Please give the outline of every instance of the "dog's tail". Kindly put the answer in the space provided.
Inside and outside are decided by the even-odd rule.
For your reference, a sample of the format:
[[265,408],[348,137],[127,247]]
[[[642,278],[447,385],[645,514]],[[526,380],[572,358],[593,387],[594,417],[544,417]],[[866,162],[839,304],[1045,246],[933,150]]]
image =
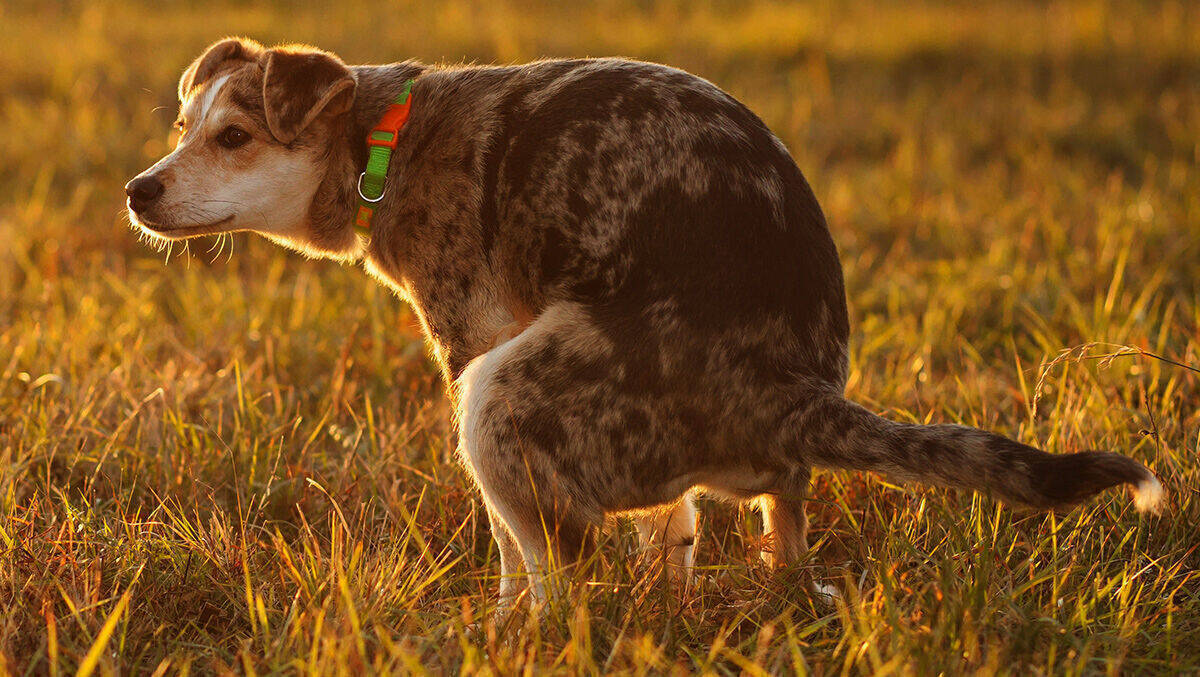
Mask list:
[[921,425],[897,423],[880,417],[838,395],[820,395],[801,410],[795,411],[788,427],[813,464],[822,467],[875,471],[898,480],[965,488],[993,495],[1006,503],[1046,510],[1070,507],[1103,490],[1121,484],[1130,484],[1138,511],[1159,513],[1164,491],[1154,474],[1140,463],[1119,454],[1095,451],[1067,454],[1051,454],[989,432],[959,425]]

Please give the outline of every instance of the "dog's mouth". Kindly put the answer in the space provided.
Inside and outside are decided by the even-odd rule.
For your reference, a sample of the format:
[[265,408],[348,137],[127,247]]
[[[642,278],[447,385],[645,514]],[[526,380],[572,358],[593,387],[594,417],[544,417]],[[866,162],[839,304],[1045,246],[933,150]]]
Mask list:
[[223,226],[233,220],[236,215],[230,215],[222,219],[206,224],[179,226],[172,225],[158,224],[141,217],[135,217],[135,222],[143,228],[158,236],[177,239],[214,234],[224,231]]

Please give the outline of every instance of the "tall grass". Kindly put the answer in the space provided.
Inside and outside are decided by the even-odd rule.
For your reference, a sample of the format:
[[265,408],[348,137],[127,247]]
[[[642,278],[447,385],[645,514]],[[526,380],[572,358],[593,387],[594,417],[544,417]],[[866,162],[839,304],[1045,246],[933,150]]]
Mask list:
[[[619,0],[549,7],[537,2],[323,3],[26,2],[0,4],[0,478],[0,670],[15,674],[428,671],[692,673],[1162,673],[1200,670],[1200,383],[1195,372],[1142,353],[1196,366],[1200,356],[1200,18],[1189,3],[916,3],[638,2]],[[759,528],[751,512],[705,503],[697,584],[686,597],[675,594],[654,564],[636,558],[629,529],[618,529],[575,575],[577,585],[542,617],[489,622],[499,565],[478,497],[454,462],[445,400],[410,313],[356,269],[303,260],[245,235],[216,255],[196,246],[167,258],[139,244],[121,218],[121,183],[166,151],[177,73],[206,43],[227,34],[317,43],[357,63],[398,59],[516,61],[544,56],[620,54],[672,63],[706,76],[744,100],[786,141],[824,206],[845,266],[853,319],[851,397],[898,420],[970,423],[1055,451],[1117,449],[1153,466],[1170,494],[1164,517],[1138,517],[1124,495],[1111,494],[1062,516],[1017,513],[970,494],[892,486],[873,476],[820,474],[812,501],[814,572],[847,592],[835,609],[817,605],[790,574],[772,575],[756,566]]]

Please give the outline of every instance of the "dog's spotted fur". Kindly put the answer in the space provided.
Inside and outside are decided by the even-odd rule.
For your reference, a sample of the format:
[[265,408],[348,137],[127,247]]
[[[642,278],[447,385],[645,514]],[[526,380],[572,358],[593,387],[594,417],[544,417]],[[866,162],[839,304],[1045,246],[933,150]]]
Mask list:
[[[280,164],[293,182],[286,206],[230,207],[225,230],[254,230],[310,253],[359,261],[414,306],[458,404],[462,460],[482,490],[502,558],[502,597],[510,600],[521,588],[518,571],[532,571],[537,594],[550,563],[577,558],[587,530],[613,513],[635,513],[644,539],[681,567],[690,566],[696,529],[690,492],[698,487],[737,501],[753,500],[764,511],[768,564],[790,564],[806,554],[804,500],[812,466],[878,471],[896,479],[986,491],[1007,502],[1047,509],[1069,506],[1109,486],[1127,482],[1153,497],[1158,483],[1145,467],[1120,455],[1098,452],[1056,456],[975,428],[946,425],[921,426],[887,421],[844,399],[849,327],[839,259],[816,199],[784,146],[750,110],[710,83],[669,67],[617,59],[559,60],[509,67],[344,66],[335,56],[307,48],[266,50],[248,40],[218,42],[186,72],[179,86],[185,118],[203,96],[210,99],[199,131],[188,131],[180,148],[149,171],[168,183],[161,204],[133,215],[161,237],[156,225],[192,218],[173,205],[210,199],[196,182],[223,180],[269,190]],[[366,160],[364,138],[408,78],[416,78],[410,119],[400,138],[368,243],[351,231],[356,179]],[[253,133],[252,145],[226,153],[188,137],[215,134],[232,120]]]

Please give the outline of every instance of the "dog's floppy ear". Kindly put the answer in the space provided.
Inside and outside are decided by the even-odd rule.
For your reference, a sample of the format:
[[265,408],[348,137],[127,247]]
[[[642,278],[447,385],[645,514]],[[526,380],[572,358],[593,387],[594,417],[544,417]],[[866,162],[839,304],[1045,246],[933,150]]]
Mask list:
[[337,115],[346,112],[353,103],[356,82],[349,68],[335,55],[308,47],[299,46],[270,49],[265,55],[263,95],[266,122],[271,133],[280,143],[289,144],[320,114]]
[[178,96],[182,102],[192,90],[210,79],[218,69],[228,61],[233,60],[245,61],[252,63],[258,61],[263,50],[260,44],[252,40],[240,38],[228,38],[214,43],[184,71],[179,83]]

